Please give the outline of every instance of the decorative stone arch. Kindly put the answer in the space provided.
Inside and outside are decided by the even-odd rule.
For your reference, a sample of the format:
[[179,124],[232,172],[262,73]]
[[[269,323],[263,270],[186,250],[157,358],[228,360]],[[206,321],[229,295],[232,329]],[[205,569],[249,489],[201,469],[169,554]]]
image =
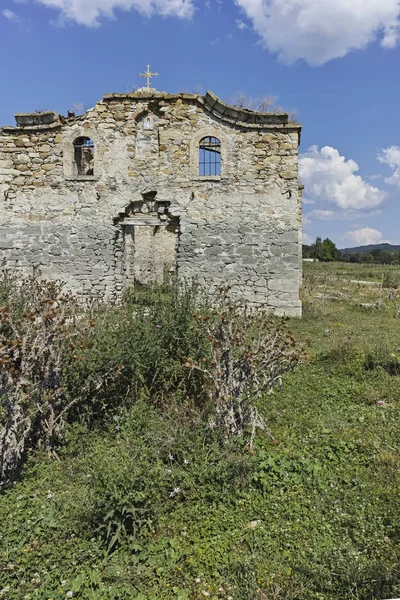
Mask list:
[[[63,139],[62,143],[63,151],[63,159],[64,175],[66,179],[70,179],[89,180],[98,179],[102,171],[103,165],[103,155],[104,157],[101,141],[95,129],[91,127],[87,128],[80,126],[74,126],[69,129],[65,129],[63,132]],[[93,162],[94,168],[94,175],[78,175],[76,171],[75,162],[75,141],[80,138],[90,138],[94,144],[94,158]]]
[[[229,146],[230,142],[228,136],[220,129],[212,125],[196,131],[190,142],[190,170],[192,175],[200,179],[214,179],[218,180],[227,175],[229,167],[229,162],[230,150]],[[213,137],[219,139],[221,143],[221,176],[203,176],[199,175],[199,145],[201,140],[206,137]]]
[[124,286],[129,287],[137,284],[144,285],[156,282],[160,284],[167,283],[171,274],[177,270],[177,256],[179,248],[180,226],[180,218],[170,213],[170,202],[157,199],[157,191],[142,193],[142,199],[133,201],[117,216],[113,218],[114,225],[122,230],[123,240],[123,260]]

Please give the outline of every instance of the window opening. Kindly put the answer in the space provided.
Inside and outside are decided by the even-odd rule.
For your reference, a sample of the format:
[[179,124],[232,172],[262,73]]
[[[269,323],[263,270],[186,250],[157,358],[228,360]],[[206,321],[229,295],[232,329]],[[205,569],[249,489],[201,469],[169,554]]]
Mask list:
[[199,144],[199,176],[221,176],[221,143],[219,139],[211,136],[203,137]]
[[89,176],[94,175],[94,144],[93,140],[87,137],[80,137],[75,140],[74,145],[74,151],[75,163],[78,175],[85,176]]

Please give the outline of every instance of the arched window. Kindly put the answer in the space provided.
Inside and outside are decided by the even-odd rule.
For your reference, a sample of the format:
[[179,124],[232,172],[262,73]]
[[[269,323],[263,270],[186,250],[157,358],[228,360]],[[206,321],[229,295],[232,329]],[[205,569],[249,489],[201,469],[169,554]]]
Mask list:
[[77,175],[84,176],[89,176],[94,175],[94,143],[92,139],[87,137],[78,137],[74,142],[74,154],[75,166]]
[[221,176],[221,142],[217,137],[208,136],[201,139],[199,145],[199,176]]

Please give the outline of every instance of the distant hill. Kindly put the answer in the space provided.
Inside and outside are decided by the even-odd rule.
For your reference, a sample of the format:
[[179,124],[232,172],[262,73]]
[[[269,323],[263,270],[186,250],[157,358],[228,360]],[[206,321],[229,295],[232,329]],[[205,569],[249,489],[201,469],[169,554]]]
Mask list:
[[370,253],[374,250],[380,250],[395,251],[400,252],[400,245],[394,245],[387,243],[383,243],[379,244],[374,244],[362,246],[347,248],[341,248],[339,249],[342,254],[365,253]]

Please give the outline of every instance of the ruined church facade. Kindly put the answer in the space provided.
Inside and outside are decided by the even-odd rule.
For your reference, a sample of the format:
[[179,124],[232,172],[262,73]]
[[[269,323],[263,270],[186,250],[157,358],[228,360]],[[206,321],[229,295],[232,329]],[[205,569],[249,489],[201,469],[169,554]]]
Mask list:
[[0,128],[0,260],[25,273],[31,273],[33,265],[39,267],[43,277],[63,280],[68,288],[79,295],[120,296],[128,286],[164,281],[174,272],[184,279],[195,279],[211,292],[221,285],[230,285],[232,295],[253,304],[264,305],[277,314],[301,315],[299,291],[301,279],[301,191],[298,180],[298,150],[301,127],[288,121],[288,114],[266,114],[229,106],[209,91],[205,95],[161,93],[145,88],[130,94],[108,94],[92,109],[80,116],[62,117],[53,112],[16,115],[16,126]]

